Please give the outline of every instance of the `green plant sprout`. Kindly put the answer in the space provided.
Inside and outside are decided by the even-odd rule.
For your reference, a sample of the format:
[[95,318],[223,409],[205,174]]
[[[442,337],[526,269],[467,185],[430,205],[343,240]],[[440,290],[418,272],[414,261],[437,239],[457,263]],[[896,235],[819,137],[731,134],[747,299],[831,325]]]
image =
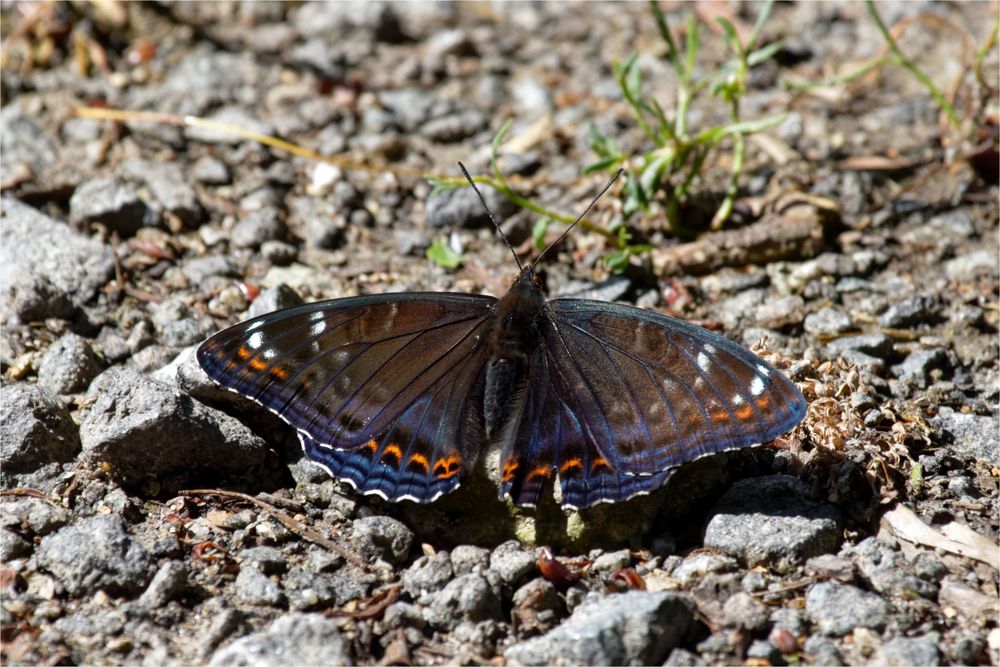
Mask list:
[[[667,56],[677,76],[677,100],[670,118],[658,102],[643,95],[641,77],[635,53],[623,63],[613,63],[615,77],[639,127],[655,147],[635,158],[622,151],[612,137],[602,134],[592,125],[590,129],[590,146],[599,159],[585,169],[584,173],[623,167],[625,171],[623,212],[626,219],[638,211],[647,211],[651,204],[662,192],[668,229],[676,234],[681,228],[681,208],[690,195],[694,181],[700,175],[709,156],[727,137],[732,141],[733,157],[728,186],[723,199],[712,220],[711,227],[716,230],[731,216],[744,163],[745,151],[745,136],[778,125],[786,118],[786,113],[745,122],[741,116],[741,101],[745,94],[747,74],[751,68],[771,58],[784,45],[781,40],[757,49],[756,45],[774,2],[770,0],[763,5],[747,42],[743,43],[731,22],[721,17],[716,18],[733,57],[700,77],[694,72],[700,43],[699,24],[692,15],[687,23],[687,41],[683,53],[678,47],[658,3],[654,0],[650,4],[661,36],[668,48]],[[689,114],[692,103],[705,92],[725,100],[730,122],[693,133],[689,127]]]
[[[500,148],[510,131],[512,123],[509,119],[501,126],[491,143],[491,159],[492,175],[477,175],[472,177],[475,183],[492,187],[513,203],[525,209],[533,211],[541,216],[533,226],[532,235],[534,242],[539,249],[544,248],[546,233],[553,222],[558,222],[568,225],[575,221],[576,216],[552,209],[518,193],[510,184],[498,165],[498,160]],[[427,249],[427,257],[444,268],[455,268],[460,261],[446,245],[440,242],[436,242]],[[464,178],[442,178],[429,175],[427,177],[435,186],[429,197],[444,191],[465,187],[469,184]],[[621,238],[620,232],[608,229],[584,218],[579,225],[588,231],[600,234],[620,248]]]
[[[623,219],[609,229],[585,219],[579,223],[584,229],[604,236],[615,249],[604,258],[608,267],[618,274],[627,267],[630,258],[651,251],[652,245],[632,243],[632,235],[623,222],[636,212],[646,211],[659,193],[663,191],[669,230],[676,232],[680,229],[681,206],[689,195],[709,156],[727,138],[731,139],[734,152],[728,188],[712,222],[713,229],[719,228],[731,215],[744,162],[745,150],[744,136],[778,125],[786,118],[786,113],[748,122],[741,119],[740,104],[746,90],[746,77],[751,68],[771,58],[784,45],[781,40],[756,49],[756,44],[773,5],[773,0],[765,2],[746,44],[741,41],[734,26],[724,18],[717,18],[734,57],[703,76],[695,77],[695,63],[699,46],[698,22],[692,17],[688,23],[688,40],[683,55],[678,48],[658,4],[653,0],[650,4],[661,35],[668,47],[668,54],[678,78],[677,100],[671,121],[657,100],[643,96],[640,72],[636,65],[637,55],[631,56],[624,64],[614,63],[615,76],[639,126],[656,147],[636,158],[623,152],[612,137],[600,134],[592,124],[589,130],[590,145],[599,159],[583,170],[584,175],[600,171],[614,172],[620,167],[625,170],[623,192]],[[492,175],[473,176],[475,183],[492,187],[512,202],[541,216],[532,228],[532,237],[537,247],[542,248],[547,231],[553,223],[572,224],[574,216],[544,206],[516,192],[498,168],[497,154],[511,127],[509,120],[498,131],[491,144]],[[731,122],[691,134],[688,117],[692,102],[705,91],[726,101]],[[436,185],[431,195],[467,185],[463,179],[427,177]],[[443,266],[448,260],[437,243],[428,250],[428,257]]]
[[[887,63],[891,63],[906,69],[923,85],[947,118],[950,125],[956,130],[961,130],[961,121],[957,112],[944,94],[918,65],[903,53],[890,29],[888,29],[876,8],[873,0],[866,0],[867,10],[884,40],[887,49],[885,53],[866,63],[853,72],[816,82],[786,84],[787,88],[803,90],[846,84],[858,80],[873,70]],[[988,39],[976,54],[975,65],[975,75],[978,82],[986,89],[994,88],[982,76],[982,62],[996,44],[1000,20],[999,18]]]

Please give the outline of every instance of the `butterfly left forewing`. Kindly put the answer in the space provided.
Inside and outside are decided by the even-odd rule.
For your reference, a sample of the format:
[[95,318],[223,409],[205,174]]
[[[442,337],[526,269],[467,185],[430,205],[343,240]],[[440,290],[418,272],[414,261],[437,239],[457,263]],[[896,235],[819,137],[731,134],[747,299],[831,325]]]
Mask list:
[[336,300],[303,306],[255,318],[212,336],[198,351],[198,360],[207,373],[217,382],[265,406],[297,429],[307,455],[359,489],[391,499],[409,498],[426,502],[457,486],[462,476],[471,468],[484,437],[477,399],[494,299],[472,295],[402,294]]

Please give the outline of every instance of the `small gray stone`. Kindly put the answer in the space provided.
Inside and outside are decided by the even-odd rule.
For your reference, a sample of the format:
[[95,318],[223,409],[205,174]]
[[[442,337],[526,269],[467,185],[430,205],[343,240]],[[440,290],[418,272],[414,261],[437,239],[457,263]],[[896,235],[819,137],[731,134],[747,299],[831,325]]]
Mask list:
[[833,335],[850,331],[854,325],[849,315],[838,309],[827,307],[806,316],[804,322],[804,330],[814,336]]
[[904,637],[897,637],[881,645],[877,653],[875,662],[888,667],[915,667],[932,666],[940,664],[940,656],[938,646],[940,635],[936,632],[931,632],[922,636],[910,638]]
[[277,209],[267,207],[262,209],[250,211],[233,227],[231,235],[231,244],[237,248],[259,248],[266,240],[281,240],[285,237],[287,230]]
[[884,359],[892,354],[894,346],[891,338],[885,333],[874,333],[860,334],[856,336],[846,336],[832,340],[826,344],[826,349],[830,352],[830,356],[838,356],[849,350],[860,352]]
[[476,572],[481,573],[487,569],[489,565],[490,554],[489,550],[482,547],[470,545],[460,545],[452,549],[450,556],[453,569],[456,576]]
[[285,602],[285,596],[278,582],[262,572],[259,568],[249,565],[241,568],[235,582],[235,596],[240,603],[258,606],[279,606]]
[[424,556],[416,560],[413,565],[402,574],[401,579],[404,589],[415,600],[428,593],[439,590],[449,581],[453,578],[453,570],[449,554],[445,551],[439,551],[432,556]]
[[504,583],[514,586],[518,585],[537,572],[537,560],[534,553],[525,550],[518,540],[510,540],[496,547],[490,555],[490,570],[496,573]]
[[272,287],[264,289],[253,301],[247,313],[248,319],[268,313],[303,304],[302,300],[298,293],[286,284],[282,283]]
[[806,595],[806,612],[821,634],[831,636],[842,636],[859,627],[879,629],[885,625],[891,607],[878,595],[864,591],[854,586],[829,582],[822,582],[811,586]]
[[406,602],[395,602],[386,608],[383,618],[383,621],[388,628],[393,629],[399,628],[412,627],[420,629],[426,626],[426,622],[421,612],[420,607]]
[[184,260],[180,267],[181,271],[192,285],[198,287],[207,279],[214,277],[229,277],[236,274],[229,256],[217,254],[199,256]]
[[349,644],[340,632],[338,619],[327,618],[320,614],[291,613],[280,617],[266,629],[239,639],[217,651],[208,663],[215,667],[282,667],[286,665],[345,665],[354,663],[349,653]]
[[91,385],[87,395],[88,408],[84,411],[80,428],[80,439],[87,459],[93,462],[105,462],[110,465],[112,475],[129,486],[151,478],[166,488],[183,487],[188,481],[198,479],[201,475],[245,477],[263,469],[268,458],[268,448],[264,442],[236,419],[200,404],[179,389],[150,379],[130,369],[113,368],[99,376]]
[[51,462],[71,461],[81,450],[79,431],[69,412],[52,392],[38,386],[18,383],[0,385],[0,479],[6,484],[10,475],[32,472]]
[[98,223],[122,235],[130,236],[136,233],[141,227],[156,225],[156,216],[150,211],[132,186],[116,179],[107,177],[100,177],[81,184],[75,191],[70,201],[70,220],[75,224],[82,227]]
[[192,227],[198,224],[204,216],[203,211],[194,188],[186,180],[183,172],[177,163],[142,159],[131,159],[124,163],[123,168],[131,177],[144,182],[163,211],[177,217],[181,222]]
[[56,152],[51,138],[31,119],[30,115],[15,104],[6,104],[0,111],[0,168],[4,182],[13,175],[23,173],[29,176],[39,176],[52,164],[56,161]]
[[177,300],[172,299],[151,305],[152,320],[160,343],[172,347],[183,347],[200,343],[214,327],[207,318],[196,317],[194,313],[185,305]]
[[723,606],[723,613],[729,625],[741,627],[753,631],[762,630],[768,622],[767,609],[763,604],[747,593],[743,592],[738,592],[727,599]]
[[930,421],[934,428],[952,435],[953,439],[950,448],[962,455],[972,457],[981,461],[994,462],[1000,459],[1000,429],[995,418],[959,412],[947,407],[941,407],[938,412]]
[[856,350],[848,350],[841,351],[839,357],[845,361],[873,375],[881,376],[885,373],[886,367],[886,363],[881,359]]
[[780,657],[780,653],[776,647],[767,640],[756,640],[751,643],[747,650],[746,657],[750,659],[766,661],[766,664],[779,664]]
[[[491,226],[490,219],[478,197],[470,188],[460,188],[441,192],[429,198],[426,207],[427,224],[434,228],[473,228]],[[514,209],[513,204],[494,189],[488,186],[479,186],[489,208],[498,219],[503,219],[512,213]]]
[[191,171],[192,177],[199,182],[208,185],[224,185],[231,182],[231,175],[228,166],[221,160],[210,155],[206,155],[198,159],[195,163]]
[[596,572],[612,572],[629,566],[631,562],[631,553],[627,548],[617,551],[603,554],[594,559],[589,570]]
[[738,565],[735,559],[726,555],[710,553],[696,553],[685,558],[671,573],[672,578],[676,579],[682,586],[687,586],[704,577],[706,574],[732,571]]
[[258,546],[243,550],[240,555],[243,565],[254,567],[263,573],[269,575],[282,573],[286,571],[288,566],[288,562],[281,550],[270,546]]
[[72,595],[88,595],[104,589],[110,595],[131,595],[142,591],[154,575],[155,565],[151,557],[136,539],[130,536],[123,521],[117,516],[97,515],[66,527],[42,539],[38,551],[38,564],[53,574]]
[[803,562],[810,557],[835,550],[840,540],[840,517],[835,507],[813,499],[809,486],[796,478],[785,475],[772,476],[740,480],[718,501],[705,531],[705,546],[732,554],[749,566],[764,564],[781,570]]
[[660,664],[683,637],[693,622],[693,615],[680,596],[667,592],[631,591],[611,596],[591,594],[574,611],[569,619],[545,635],[513,645],[505,651],[504,656],[511,665],[629,665]]
[[970,281],[980,276],[995,279],[1000,272],[1000,261],[998,261],[997,252],[986,250],[980,250],[952,259],[945,263],[944,270],[949,279],[955,281]]
[[174,560],[167,560],[159,569],[148,586],[139,599],[139,603],[147,608],[154,609],[161,607],[185,594],[188,589],[188,578],[189,572],[187,566],[182,562]]
[[803,646],[803,651],[809,659],[810,664],[834,667],[839,667],[845,664],[841,656],[836,643],[825,637],[817,635],[812,635],[807,638]]
[[433,119],[423,124],[420,130],[421,134],[432,141],[442,143],[450,143],[464,140],[487,128],[488,124],[486,116],[477,109],[468,109],[453,114]]
[[920,578],[915,575],[907,559],[895,548],[874,537],[869,537],[849,549],[845,550],[845,554],[850,556],[856,565],[861,575],[875,591],[887,596],[891,595],[900,599],[912,599],[915,594],[933,601],[937,598],[939,587],[937,581]]
[[709,664],[706,660],[702,659],[698,654],[683,648],[678,647],[673,649],[664,663],[664,667],[698,667]]
[[0,561],[6,563],[14,559],[30,555],[33,550],[34,545],[30,542],[11,530],[3,528],[0,531]]
[[101,371],[101,364],[89,340],[70,332],[61,337],[48,348],[42,358],[38,373],[38,385],[58,394],[69,394],[83,391]]
[[99,290],[113,275],[114,261],[110,247],[74,232],[66,225],[48,217],[20,201],[4,197],[2,201],[2,222],[0,226],[0,301],[23,322],[45,319],[49,317],[69,317],[96,296]]
[[298,255],[298,251],[296,247],[283,241],[270,239],[263,242],[260,249],[262,255],[267,261],[280,266],[284,266],[293,262]]
[[803,321],[805,304],[802,297],[793,295],[767,300],[756,309],[756,325],[765,328],[778,330],[790,326],[797,325]]
[[354,520],[352,524],[352,540],[363,557],[367,559],[381,558],[390,563],[401,563],[408,558],[413,539],[413,533],[406,525],[395,519],[384,516],[373,516]]
[[880,326],[891,328],[907,328],[920,323],[926,321],[929,315],[929,305],[928,300],[920,296],[912,296],[892,305],[878,318]]
[[893,371],[900,380],[920,388],[925,388],[932,383],[932,372],[950,370],[951,365],[948,355],[943,349],[936,348],[928,350],[917,350],[908,355],[902,363],[893,367]]
[[481,574],[468,574],[457,577],[447,584],[442,590],[435,594],[426,612],[427,621],[433,626],[443,629],[453,629],[462,621],[479,622],[492,619],[498,621],[501,617],[501,602],[487,580]]

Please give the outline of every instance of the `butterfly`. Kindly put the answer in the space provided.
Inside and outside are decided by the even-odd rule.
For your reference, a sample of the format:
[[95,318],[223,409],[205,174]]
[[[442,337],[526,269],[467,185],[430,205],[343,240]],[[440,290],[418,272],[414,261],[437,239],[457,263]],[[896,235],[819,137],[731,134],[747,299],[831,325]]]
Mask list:
[[629,305],[570,298],[545,299],[535,266],[545,253],[523,268],[504,297],[454,293],[402,293],[344,298],[307,304],[255,317],[211,336],[196,352],[200,365],[215,382],[266,407],[297,430],[305,456],[360,492],[393,501],[430,502],[458,488],[488,446],[501,449],[499,494],[519,506],[535,507],[547,485],[556,485],[563,508],[582,509],[598,503],[620,501],[658,489],[678,465],[712,454],[769,442],[793,428],[806,414],[803,395],[781,372],[740,345],[694,324]]

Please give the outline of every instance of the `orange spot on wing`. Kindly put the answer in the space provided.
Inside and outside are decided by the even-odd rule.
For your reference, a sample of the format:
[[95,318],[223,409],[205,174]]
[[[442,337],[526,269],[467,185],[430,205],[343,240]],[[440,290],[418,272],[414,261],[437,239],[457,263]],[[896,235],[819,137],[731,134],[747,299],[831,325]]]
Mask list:
[[528,477],[529,480],[536,477],[549,477],[552,473],[552,468],[547,465],[538,465],[529,472]]
[[594,472],[600,468],[604,468],[610,471],[610,465],[609,467],[606,461],[603,457],[597,457],[591,464],[591,471]]
[[289,373],[283,368],[279,366],[273,366],[269,371],[271,375],[278,379],[283,381],[288,379]]
[[253,354],[251,350],[245,346],[241,345],[237,351],[237,356],[244,360],[249,358]]
[[434,473],[438,478],[446,479],[457,475],[461,468],[462,459],[457,453],[453,453],[445,457],[439,458],[434,465]]
[[573,457],[564,462],[560,467],[560,472],[565,473],[571,470],[576,469],[582,469],[583,465],[581,459]]
[[518,459],[510,458],[503,464],[502,477],[502,481],[507,482],[511,480],[519,465]]
[[249,365],[253,370],[258,371],[262,371],[267,368],[267,363],[259,358],[254,358],[249,361]]
[[377,443],[374,439],[370,440],[362,446],[362,450],[367,450],[370,454],[374,454],[378,447]]
[[[398,444],[394,443],[390,443],[385,447],[381,458],[383,462],[389,465],[398,465],[402,460],[402,451]],[[386,462],[386,457],[394,457],[395,461],[391,463]]]
[[753,409],[750,405],[746,405],[741,408],[735,411],[735,415],[738,419],[742,420],[746,420],[752,417],[754,413]]
[[760,398],[756,399],[755,403],[758,408],[763,409],[767,407],[770,403],[769,397],[765,395]]
[[410,468],[418,467],[425,473],[429,472],[429,462],[427,458],[421,454],[416,453],[410,456],[407,467]]

